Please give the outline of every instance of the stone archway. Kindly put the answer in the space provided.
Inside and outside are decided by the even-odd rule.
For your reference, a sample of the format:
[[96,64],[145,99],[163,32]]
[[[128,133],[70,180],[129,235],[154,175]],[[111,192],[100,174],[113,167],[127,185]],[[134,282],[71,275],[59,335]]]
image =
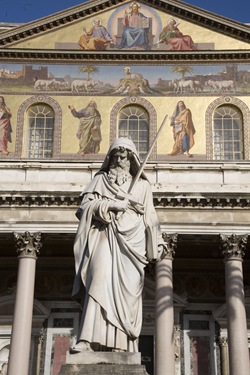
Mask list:
[[250,111],[247,105],[241,100],[237,98],[228,96],[218,98],[211,103],[208,107],[206,111],[205,117],[206,131],[206,154],[208,160],[213,160],[213,128],[212,124],[214,111],[218,106],[225,105],[231,105],[237,107],[241,111],[243,119],[244,146],[244,150],[245,160],[250,158],[249,148],[250,144],[250,134],[249,130],[250,124]]
[[15,150],[15,157],[21,158],[22,156],[23,138],[24,134],[25,120],[25,113],[29,107],[35,104],[44,104],[50,106],[53,110],[55,115],[54,120],[54,129],[53,154],[53,158],[58,158],[60,154],[61,148],[61,138],[62,116],[62,112],[61,108],[57,102],[52,98],[45,95],[41,94],[39,95],[33,96],[24,101],[19,108],[18,112],[17,121],[16,145]]
[[[139,97],[126,97],[117,102],[115,106],[112,108],[110,116],[110,145],[117,137],[117,120],[119,112],[124,106],[131,105],[137,105],[143,107],[149,114],[149,145],[152,144],[157,132],[157,114],[155,109],[153,105],[147,100],[143,98]],[[157,155],[157,149],[156,144],[153,149],[151,154],[150,159],[155,159]]]

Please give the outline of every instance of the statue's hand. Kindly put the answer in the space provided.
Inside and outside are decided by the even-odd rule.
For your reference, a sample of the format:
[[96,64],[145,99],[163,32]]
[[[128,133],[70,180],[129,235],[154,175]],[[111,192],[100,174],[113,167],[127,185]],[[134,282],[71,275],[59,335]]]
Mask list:
[[111,211],[118,212],[125,212],[127,210],[128,206],[129,203],[127,199],[123,199],[125,200],[118,201],[113,203],[113,201],[109,208]]

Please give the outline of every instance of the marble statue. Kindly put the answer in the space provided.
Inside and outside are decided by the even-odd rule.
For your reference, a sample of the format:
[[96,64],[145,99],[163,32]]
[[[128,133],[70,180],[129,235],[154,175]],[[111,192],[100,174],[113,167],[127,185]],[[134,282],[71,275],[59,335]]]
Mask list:
[[153,204],[151,186],[143,172],[137,180],[130,195],[128,191],[140,167],[139,157],[134,144],[129,138],[118,138],[111,146],[99,171],[83,192],[81,205],[77,212],[77,216],[80,221],[74,244],[74,250],[76,274],[73,289],[73,296],[78,294],[82,289],[83,297],[82,315],[76,345],[71,348],[71,353],[86,351],[103,351],[138,352],[138,339],[142,324],[142,293],[144,282],[144,269],[149,261],[155,261],[160,259],[164,250],[158,219]]

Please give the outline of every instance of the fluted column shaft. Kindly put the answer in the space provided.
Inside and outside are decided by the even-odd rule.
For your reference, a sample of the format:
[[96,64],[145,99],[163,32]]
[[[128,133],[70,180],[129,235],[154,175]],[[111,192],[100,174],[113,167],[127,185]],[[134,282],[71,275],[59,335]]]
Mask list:
[[41,246],[41,233],[30,234],[28,231],[23,234],[14,233],[19,261],[18,269],[17,288],[13,322],[12,329],[10,351],[10,355],[8,365],[8,375],[27,375],[29,368],[29,362],[31,338],[33,305],[34,295],[35,273],[37,255]]
[[177,240],[177,235],[168,235],[163,232],[163,237],[165,244],[165,256],[162,261],[158,262],[156,265],[156,327],[155,350],[155,375],[174,375],[175,373],[174,336],[174,322],[173,299],[173,288],[172,265],[174,252]]
[[247,242],[247,236],[232,235],[230,236],[221,236],[222,247],[223,251],[225,266],[226,292],[227,319],[228,339],[229,361],[230,375],[250,374],[249,363],[248,343],[247,334],[246,314],[245,307],[244,290],[242,264],[244,254],[244,250]]

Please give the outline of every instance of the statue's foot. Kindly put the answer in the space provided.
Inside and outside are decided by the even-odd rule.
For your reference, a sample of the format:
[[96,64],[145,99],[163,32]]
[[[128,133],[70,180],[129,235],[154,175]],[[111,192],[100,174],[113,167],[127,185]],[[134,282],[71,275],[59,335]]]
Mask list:
[[121,352],[119,353],[123,352],[126,352],[126,350],[115,348],[114,349],[113,347],[112,352]]
[[90,343],[86,341],[82,341],[78,342],[75,346],[70,348],[70,352],[71,354],[78,353],[85,351],[94,351],[91,348]]

